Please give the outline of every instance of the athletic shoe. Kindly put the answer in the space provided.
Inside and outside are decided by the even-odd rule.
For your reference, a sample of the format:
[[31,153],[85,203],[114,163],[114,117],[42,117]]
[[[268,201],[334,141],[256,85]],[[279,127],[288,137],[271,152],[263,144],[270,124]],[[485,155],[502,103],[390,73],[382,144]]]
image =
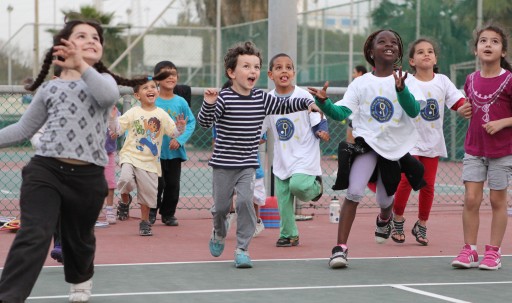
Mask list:
[[235,251],[235,267],[238,268],[252,268],[253,266],[252,262],[247,251],[243,250],[244,249],[237,248]]
[[257,237],[265,228],[265,227],[261,219],[262,218],[258,218],[257,220],[255,233],[254,233],[253,237]]
[[312,199],[311,201],[316,202],[322,197],[323,193],[323,184],[322,177],[320,176],[316,176],[316,182],[317,180],[320,186],[320,191],[319,195]]
[[164,224],[168,226],[178,226],[179,224],[177,218],[174,216],[169,216],[168,218],[167,216]]
[[124,221],[128,219],[129,215],[129,208],[132,201],[132,196],[128,194],[129,200],[126,204],[121,201],[118,202],[117,213],[117,217],[120,221]]
[[348,253],[348,248],[343,249],[341,246],[338,245],[332,248],[332,255],[329,260],[329,267],[334,269],[347,267],[348,265],[347,257]]
[[142,220],[139,224],[139,235],[142,236],[152,236],[152,232],[151,225],[148,221]]
[[501,255],[499,251],[499,247],[495,246],[487,245],[485,247],[485,254],[481,262],[480,261],[479,269],[490,270],[496,270],[500,268],[501,268]]
[[108,208],[107,206],[106,211],[106,222],[108,222],[110,224],[116,224],[116,215],[115,215],[113,210],[112,207]]
[[472,250],[470,245],[466,244],[461,251],[457,257],[452,261],[451,265],[456,268],[461,268],[465,269],[478,267],[479,265],[478,258],[479,260],[478,254],[476,250]]
[[50,254],[51,258],[55,260],[60,263],[64,262],[63,261],[62,253],[62,249],[60,245],[55,245]]
[[219,257],[223,252],[225,244],[225,239],[223,238],[217,237],[214,229],[213,228],[211,237],[209,241],[209,248],[211,255],[215,257]]
[[70,288],[69,298],[69,302],[88,302],[91,295],[92,283],[92,279],[90,279],[86,281],[78,284],[72,284]]
[[299,237],[297,236],[298,237],[283,238],[279,238],[275,245],[278,247],[285,247],[298,246],[299,244]]
[[386,222],[380,221],[379,219],[379,215],[378,215],[376,220],[375,239],[376,243],[381,244],[385,242],[389,237],[391,233],[392,225],[392,218],[391,218]]

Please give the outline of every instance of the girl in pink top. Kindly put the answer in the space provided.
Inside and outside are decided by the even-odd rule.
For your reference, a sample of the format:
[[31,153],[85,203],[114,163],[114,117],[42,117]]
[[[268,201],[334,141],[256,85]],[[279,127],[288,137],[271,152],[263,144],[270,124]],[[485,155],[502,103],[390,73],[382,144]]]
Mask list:
[[[458,268],[465,268],[478,267],[482,269],[496,270],[501,267],[501,245],[507,225],[507,188],[512,169],[512,67],[506,59],[508,42],[507,36],[502,29],[496,26],[489,25],[477,32],[475,44],[475,54],[481,63],[481,69],[468,76],[464,87],[468,102],[464,105],[472,114],[465,141],[465,152],[462,175],[465,186],[465,197],[463,213],[464,246],[460,253],[452,262],[452,266]],[[486,180],[490,191],[490,201],[492,209],[491,234],[489,244],[485,246],[485,254],[480,264],[477,250],[477,239],[479,223],[479,210],[483,196],[483,187]]]

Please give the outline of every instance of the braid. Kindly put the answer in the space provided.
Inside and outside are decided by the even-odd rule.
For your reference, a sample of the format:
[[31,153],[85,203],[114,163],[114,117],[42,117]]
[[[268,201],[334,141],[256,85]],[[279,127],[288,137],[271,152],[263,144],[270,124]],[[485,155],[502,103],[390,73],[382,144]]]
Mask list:
[[396,31],[389,29],[381,29],[370,34],[365,42],[363,50],[366,61],[372,66],[375,67],[375,62],[373,58],[371,56],[371,51],[373,47],[373,43],[376,36],[380,33],[386,31],[388,31],[394,34],[398,41],[398,46],[399,54],[396,61],[394,63],[395,67],[396,67],[400,66],[402,62],[403,52],[403,44],[402,40],[400,36]]
[[[100,61],[93,65],[93,67],[100,73],[106,73],[112,76],[118,85],[124,86],[133,87],[146,83],[148,81],[147,77],[144,77],[132,79],[127,79],[115,74],[109,70],[104,65],[101,61]],[[167,77],[171,74],[167,73],[165,78],[162,79],[168,78]],[[156,76],[152,78],[154,79],[158,78]]]
[[41,70],[34,82],[30,85],[26,85],[25,89],[29,91],[35,91],[44,81],[49,72],[50,67],[52,63],[52,57],[53,59],[52,53],[52,49],[51,49],[46,53]]

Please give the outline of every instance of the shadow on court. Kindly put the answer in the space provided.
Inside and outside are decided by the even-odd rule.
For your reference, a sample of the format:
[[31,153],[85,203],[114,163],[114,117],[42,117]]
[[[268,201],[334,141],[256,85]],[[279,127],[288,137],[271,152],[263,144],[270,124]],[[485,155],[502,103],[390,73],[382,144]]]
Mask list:
[[[101,265],[96,267],[92,297],[90,302],[149,302],[153,303],[174,302],[228,303],[235,302],[363,302],[453,302],[509,302],[512,297],[512,256],[503,256],[504,267],[497,271],[487,271],[475,269],[465,270],[452,269],[449,263],[452,258],[446,257],[368,258],[357,258],[349,259],[349,268],[334,270],[328,268],[327,259],[273,260],[254,261],[254,269],[236,269],[231,261],[117,265]],[[62,267],[45,267],[28,302],[67,302],[68,285],[63,282]]]

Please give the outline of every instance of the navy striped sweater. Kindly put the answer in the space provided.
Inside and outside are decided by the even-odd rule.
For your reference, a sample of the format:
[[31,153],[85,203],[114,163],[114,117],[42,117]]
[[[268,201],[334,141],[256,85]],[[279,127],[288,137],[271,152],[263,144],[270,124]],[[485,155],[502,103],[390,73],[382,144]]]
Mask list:
[[219,95],[215,104],[211,105],[204,101],[198,114],[197,121],[201,127],[206,128],[216,125],[217,135],[212,156],[209,162],[209,166],[220,168],[259,168],[257,157],[258,147],[261,134],[262,123],[266,115],[277,114],[285,114],[305,110],[315,101],[305,98],[296,98],[292,99],[275,97],[259,89],[252,89],[250,96],[244,96],[234,92],[230,87],[219,92]]

